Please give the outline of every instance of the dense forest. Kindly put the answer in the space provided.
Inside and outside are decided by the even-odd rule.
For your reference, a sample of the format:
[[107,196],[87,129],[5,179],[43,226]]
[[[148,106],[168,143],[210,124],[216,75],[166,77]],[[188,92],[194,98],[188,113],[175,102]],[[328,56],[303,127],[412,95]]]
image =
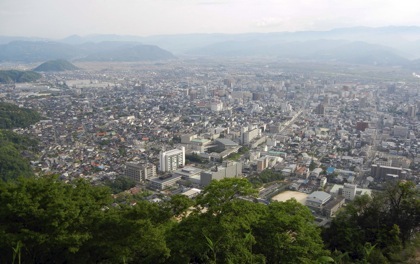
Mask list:
[[[293,199],[286,202],[273,202],[268,205],[255,202],[257,191],[254,187],[270,180],[277,180],[281,175],[265,172],[250,179],[231,178],[212,182],[199,196],[192,200],[182,195],[174,195],[155,204],[143,198],[149,194],[114,196],[134,184],[122,177],[113,182],[106,181],[104,186],[92,186],[89,182],[82,180],[65,183],[56,176],[34,176],[28,162],[21,154],[25,152],[36,152],[38,142],[3,128],[0,132],[0,263],[315,263],[418,263],[420,243],[420,192],[412,182],[395,182],[388,185],[383,192],[376,192],[371,196],[360,196],[342,209],[334,219],[329,227],[319,228],[310,210]],[[27,126],[39,119],[39,115],[12,105],[0,104],[0,115],[10,121],[8,126]]]
[[32,82],[37,80],[41,78],[40,74],[33,71],[29,71],[9,70],[0,70],[0,83],[5,83],[3,84],[11,83],[15,83]]

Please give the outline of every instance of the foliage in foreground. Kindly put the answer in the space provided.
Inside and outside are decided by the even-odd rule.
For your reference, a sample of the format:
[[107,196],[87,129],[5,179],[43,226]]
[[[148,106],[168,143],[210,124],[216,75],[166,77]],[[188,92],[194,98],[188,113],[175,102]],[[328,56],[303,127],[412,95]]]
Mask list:
[[228,179],[210,184],[198,199],[194,210],[187,215],[192,201],[183,196],[174,196],[172,200],[158,204],[138,200],[135,206],[113,204],[109,188],[95,187],[81,180],[67,185],[54,177],[43,178],[19,178],[18,180],[0,183],[0,263],[10,263],[17,255],[23,263],[196,263],[271,263],[280,261],[284,263],[311,263],[315,260],[328,255],[328,251],[324,250],[318,228],[314,226],[312,217],[308,209],[293,200],[285,203],[274,203],[268,206],[247,201],[239,197],[256,194],[248,181],[240,179]]
[[20,178],[14,181],[0,182],[0,263],[9,263],[20,258],[21,263],[331,263],[335,258],[336,263],[402,263],[416,252],[414,248],[417,244],[415,231],[418,226],[418,192],[408,183],[391,186],[386,193],[372,198],[362,197],[351,204],[334,220],[330,229],[323,230],[325,241],[332,253],[324,247],[319,228],[315,226],[313,217],[308,209],[292,199],[286,202],[273,202],[269,206],[248,201],[256,193],[249,181],[242,179],[227,179],[212,182],[194,202],[184,196],[176,195],[160,204],[139,200],[133,205],[126,203],[116,204],[108,187],[95,187],[82,180],[67,184],[51,176],[42,178]]
[[408,249],[416,243],[420,226],[420,195],[413,182],[401,182],[389,184],[384,192],[375,194],[371,197],[366,195],[357,198],[351,203],[335,218],[330,227],[323,232],[323,237],[326,244],[336,258],[338,263],[364,263],[368,262],[377,263],[402,263],[411,257],[408,253]]
[[25,136],[20,135],[13,132],[9,130],[4,130],[0,129],[0,181],[6,181],[10,180],[15,179],[19,176],[28,177],[33,176],[33,172],[29,165],[29,161],[24,157],[20,154],[25,151],[28,154],[30,154],[37,149],[37,141],[31,139]]

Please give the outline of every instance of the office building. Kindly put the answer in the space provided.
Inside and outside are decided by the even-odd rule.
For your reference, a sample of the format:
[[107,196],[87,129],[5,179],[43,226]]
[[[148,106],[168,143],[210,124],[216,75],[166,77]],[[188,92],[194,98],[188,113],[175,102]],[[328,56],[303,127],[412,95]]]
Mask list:
[[401,176],[403,171],[404,170],[400,167],[397,167],[383,166],[376,164],[372,164],[371,167],[371,176],[377,179],[385,180],[388,174],[392,175],[396,175]]
[[168,151],[164,152],[162,151],[160,152],[159,161],[160,167],[159,165],[159,170],[163,172],[168,172],[173,171],[185,165],[185,147],[181,147],[180,149],[175,149]]
[[200,175],[200,182],[202,186],[206,186],[209,185],[212,180],[220,180],[224,178],[230,178],[237,177],[241,175],[242,175],[242,162],[226,161],[220,166],[216,166],[210,170],[206,171],[202,171]]
[[181,180],[181,176],[177,175],[169,175],[171,174],[163,176],[162,176],[155,178],[149,180],[149,184],[150,188],[158,190],[163,190],[170,187],[174,185],[180,180]]
[[143,182],[147,179],[153,178],[156,177],[156,167],[154,164],[136,163],[127,163],[126,165],[126,169],[125,174],[126,176],[132,179],[137,183]]

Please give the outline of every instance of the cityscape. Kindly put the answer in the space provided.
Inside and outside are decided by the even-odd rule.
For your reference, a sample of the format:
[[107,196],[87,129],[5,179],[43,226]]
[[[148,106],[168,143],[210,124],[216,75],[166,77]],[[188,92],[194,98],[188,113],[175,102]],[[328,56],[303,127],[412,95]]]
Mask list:
[[[84,178],[94,183],[109,178],[129,176],[142,188],[152,187],[164,193],[179,192],[190,187],[199,188],[208,185],[207,176],[216,179],[241,176],[248,177],[270,168],[286,177],[285,187],[307,194],[321,190],[333,191],[332,196],[337,198],[340,184],[359,188],[362,193],[381,188],[385,182],[399,180],[418,181],[418,107],[417,78],[408,76],[398,83],[389,75],[379,82],[372,78],[354,75],[343,76],[307,70],[287,69],[277,62],[229,61],[222,63],[210,60],[201,62],[193,61],[177,61],[162,63],[127,64],[119,70],[110,70],[99,64],[97,69],[47,73],[37,84],[3,85],[1,96],[2,100],[40,111],[43,119],[26,129],[18,129],[16,132],[38,138],[41,148],[39,159],[30,162],[38,174],[58,174],[65,180]],[[225,173],[215,173],[216,166]],[[236,168],[229,172],[230,165]],[[140,175],[134,177],[133,170]]]
[[0,263],[189,263],[194,264],[349,263],[420,263],[420,23],[417,3],[337,2],[324,0],[308,3],[301,1],[235,1],[213,0],[183,1],[105,1],[53,3],[47,0],[17,2],[6,0],[0,4],[0,24],[9,26],[0,28]]

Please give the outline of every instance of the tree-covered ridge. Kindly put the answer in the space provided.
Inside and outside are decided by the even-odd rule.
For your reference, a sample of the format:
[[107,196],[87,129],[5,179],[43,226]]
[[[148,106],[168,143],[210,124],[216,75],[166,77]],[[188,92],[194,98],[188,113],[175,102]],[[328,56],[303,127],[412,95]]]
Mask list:
[[40,72],[49,72],[68,71],[77,70],[78,68],[71,63],[66,60],[58,59],[60,60],[52,60],[45,62],[33,69],[33,71]]
[[39,113],[33,110],[25,108],[21,108],[16,105],[8,103],[0,102],[0,129],[23,128],[35,123],[39,121],[41,117]]
[[19,257],[23,263],[271,263],[278,261],[295,264],[297,259],[304,263],[311,263],[330,254],[323,248],[319,230],[313,223],[313,219],[308,209],[294,201],[283,203],[277,202],[267,206],[240,199],[241,195],[256,193],[245,179],[229,179],[211,183],[197,200],[192,212],[186,214],[193,202],[186,197],[179,195],[173,196],[171,200],[158,204],[140,200],[130,204],[114,204],[108,188],[95,187],[84,181],[78,181],[68,184],[60,181],[54,176],[42,178],[20,178],[16,181],[0,182],[0,263],[8,263]]
[[6,84],[9,83],[17,83],[32,82],[37,80],[41,78],[42,77],[39,73],[32,71],[9,70],[0,70],[0,83]]

